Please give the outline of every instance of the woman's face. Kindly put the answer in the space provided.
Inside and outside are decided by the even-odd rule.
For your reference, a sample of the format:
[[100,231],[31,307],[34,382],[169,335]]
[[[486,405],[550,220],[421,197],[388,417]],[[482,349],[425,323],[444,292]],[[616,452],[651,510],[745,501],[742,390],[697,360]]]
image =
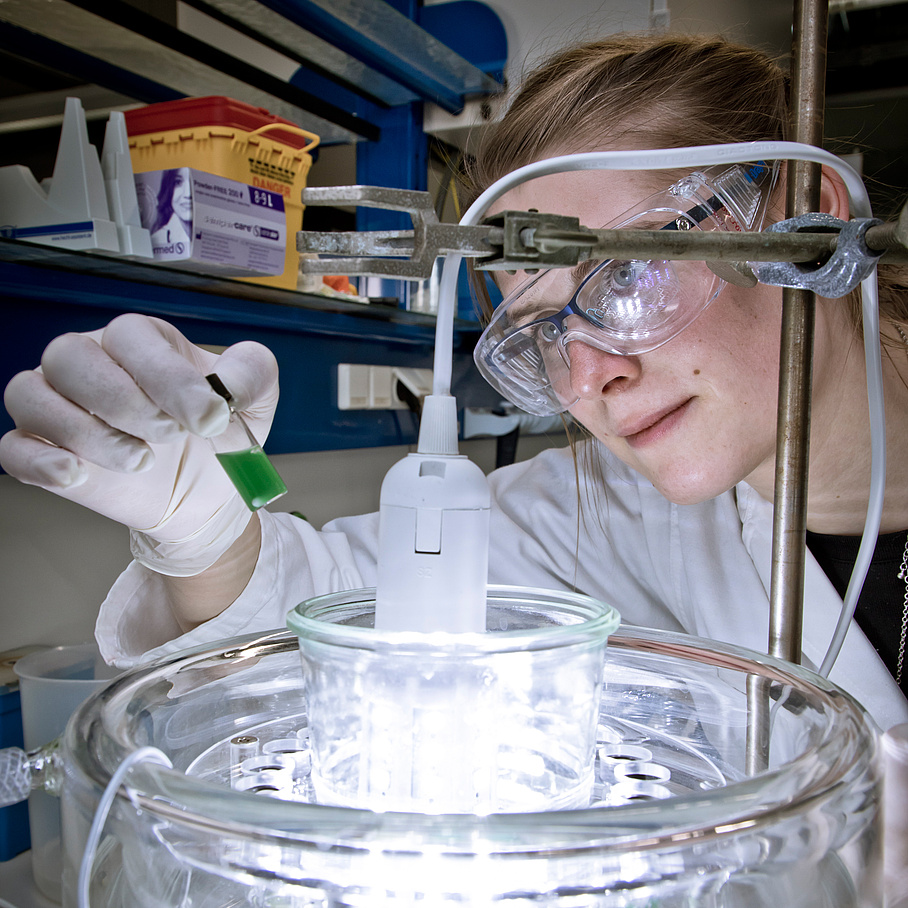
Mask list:
[[173,209],[177,216],[186,221],[190,221],[192,217],[192,193],[191,184],[188,173],[185,169],[180,169],[177,173],[173,191],[172,204]]
[[[681,334],[649,353],[625,356],[607,353],[577,340],[569,344],[571,386],[578,399],[569,413],[622,460],[651,481],[668,499],[684,505],[713,498],[746,478],[761,490],[773,486],[781,306],[781,290],[760,285],[749,290],[727,284],[717,298]],[[665,186],[657,184],[652,173],[576,172],[543,177],[514,189],[495,205],[498,210],[535,208],[543,212],[576,215],[584,226],[600,226]],[[500,283],[505,294],[527,278],[522,274],[501,276]]]

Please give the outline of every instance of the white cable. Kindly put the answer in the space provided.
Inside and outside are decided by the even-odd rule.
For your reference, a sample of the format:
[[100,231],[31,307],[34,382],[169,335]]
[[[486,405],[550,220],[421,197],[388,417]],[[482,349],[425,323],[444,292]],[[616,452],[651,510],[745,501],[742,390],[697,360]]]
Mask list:
[[885,492],[886,454],[884,406],[882,387],[882,371],[876,270],[862,284],[862,303],[864,326],[864,344],[867,374],[871,437],[871,484],[864,530],[835,631],[818,673],[827,678],[844,643],[872,559],[881,522]]
[[112,775],[99,801],[87,839],[81,862],[78,883],[78,908],[89,908],[89,890],[90,878],[95,855],[106,820],[118,790],[129,770],[137,763],[144,761],[156,762],[170,768],[172,764],[168,757],[156,747],[146,746],[137,749],[126,756]]
[[[641,170],[707,166],[722,163],[744,163],[761,160],[800,160],[828,166],[842,178],[848,192],[853,217],[871,217],[872,213],[869,197],[860,175],[849,164],[826,150],[801,143],[764,141],[687,147],[676,149],[592,152],[554,157],[531,163],[513,171],[487,188],[461,218],[460,225],[475,226],[495,201],[512,189],[532,179],[563,172],[587,170]],[[885,486],[885,421],[883,407],[876,278],[875,270],[862,284],[863,333],[864,337],[871,425],[871,490],[862,540],[837,627],[819,673],[828,675],[844,641],[872,556],[879,530]],[[435,346],[433,395],[450,396],[453,359],[453,324],[457,300],[457,282],[462,256],[449,256],[445,263],[440,284]]]

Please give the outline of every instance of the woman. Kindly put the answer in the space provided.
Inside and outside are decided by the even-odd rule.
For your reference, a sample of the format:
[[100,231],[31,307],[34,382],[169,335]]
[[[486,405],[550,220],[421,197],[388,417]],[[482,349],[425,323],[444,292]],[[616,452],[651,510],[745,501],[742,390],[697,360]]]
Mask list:
[[[560,399],[591,438],[580,446],[577,472],[570,450],[554,451],[494,473],[489,581],[579,590],[616,604],[626,622],[685,631],[766,651],[781,290],[725,286],[680,333],[650,351],[614,353],[592,338],[569,343]],[[257,344],[238,345],[218,357],[194,347],[165,322],[126,315],[94,335],[59,338],[50,345],[37,371],[14,377],[5,400],[20,429],[0,441],[3,466],[24,481],[38,484],[131,526],[136,561],[115,584],[99,616],[98,635],[107,658],[126,664],[215,638],[280,626],[288,609],[308,595],[375,584],[377,515],[337,520],[320,531],[287,515],[262,514],[250,519],[224,477],[211,469],[202,435],[216,434],[226,422],[225,409],[201,377],[214,369],[244,408],[260,437],[266,435],[278,393],[274,359]],[[717,40],[651,36],[613,38],[561,53],[530,78],[501,123],[487,135],[472,173],[478,189],[523,163],[566,152],[663,147],[783,138],[787,119],[784,76],[764,55]],[[808,527],[819,536],[849,539],[862,530],[868,487],[869,442],[863,356],[856,323],[847,304],[835,300],[818,306]],[[684,173],[586,173],[549,176],[522,185],[502,199],[499,207],[569,213],[588,226],[602,225],[676,182]],[[908,526],[908,468],[903,441],[908,429],[908,354],[902,297],[887,289],[885,378],[891,455],[883,531],[904,548]],[[863,634],[852,628],[831,677],[861,700],[884,728],[908,719],[908,706],[895,681],[900,640],[885,648],[891,672]],[[810,558],[806,578],[804,659],[818,666],[832,635],[841,600],[821,567]],[[822,190],[823,211],[847,218],[847,200],[840,179],[826,173]],[[577,288],[583,275],[560,270],[554,278],[559,310]],[[899,624],[904,588],[896,577],[881,608]],[[781,218],[779,189],[768,200],[768,220]],[[501,278],[506,296],[522,285],[523,275]]]
[[163,171],[157,197],[154,223],[151,228],[151,236],[153,248],[175,254],[183,254],[191,241],[193,212],[192,203],[192,188],[189,168],[184,167]]

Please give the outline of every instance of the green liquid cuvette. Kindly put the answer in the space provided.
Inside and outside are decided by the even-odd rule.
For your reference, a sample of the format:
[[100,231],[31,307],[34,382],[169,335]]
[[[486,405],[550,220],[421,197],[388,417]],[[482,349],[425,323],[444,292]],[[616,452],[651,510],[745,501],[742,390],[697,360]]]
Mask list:
[[257,510],[287,493],[287,487],[261,447],[257,445],[248,449],[215,455],[250,510]]

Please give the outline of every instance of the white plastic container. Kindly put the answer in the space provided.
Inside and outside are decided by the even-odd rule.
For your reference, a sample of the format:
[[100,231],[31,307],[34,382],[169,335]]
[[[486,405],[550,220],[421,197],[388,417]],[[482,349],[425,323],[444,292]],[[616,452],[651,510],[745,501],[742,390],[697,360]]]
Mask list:
[[[78,644],[38,650],[18,660],[14,666],[19,683],[25,749],[30,752],[44,746],[62,734],[72,713],[89,695],[103,687],[118,673],[103,662],[96,644]],[[61,884],[62,864],[60,802],[56,796],[39,789],[31,792],[28,805],[32,868],[36,886],[45,896],[57,902],[62,899]]]

